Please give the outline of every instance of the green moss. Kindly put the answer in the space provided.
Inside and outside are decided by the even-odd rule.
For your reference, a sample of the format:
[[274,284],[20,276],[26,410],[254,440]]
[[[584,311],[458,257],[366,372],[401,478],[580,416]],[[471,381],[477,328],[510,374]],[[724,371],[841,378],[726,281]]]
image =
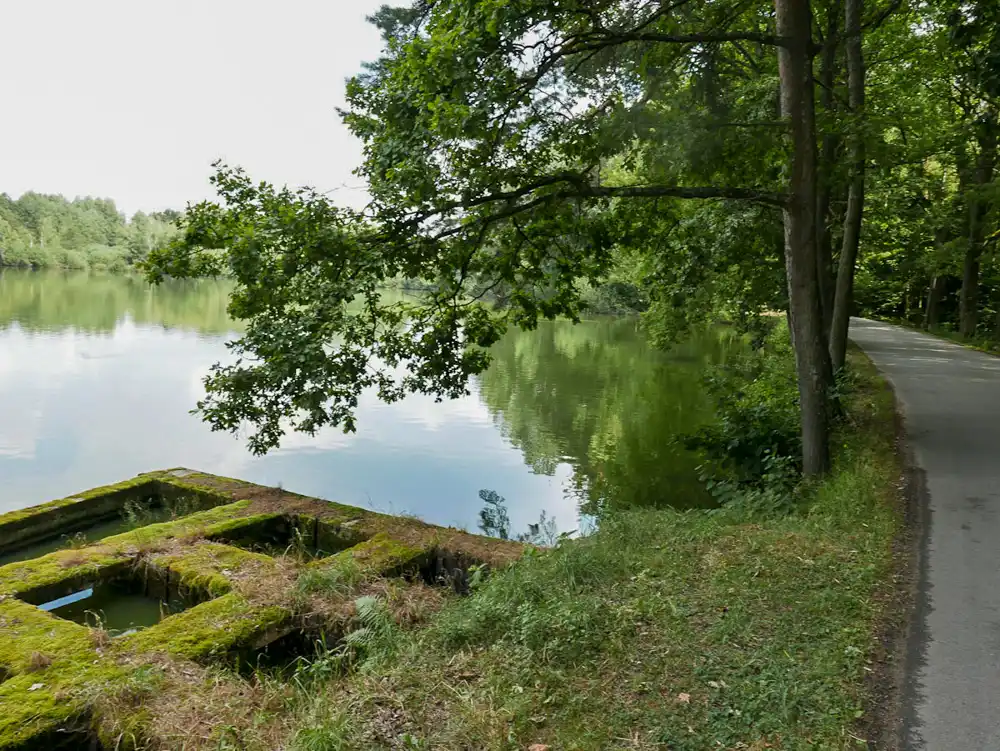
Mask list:
[[435,541],[431,535],[411,541],[405,542],[390,537],[384,533],[378,533],[368,540],[328,558],[310,564],[311,567],[320,568],[339,567],[350,561],[349,565],[360,568],[364,575],[370,577],[396,575],[417,568],[435,549]]
[[131,565],[131,559],[126,552],[102,545],[78,549],[61,550],[31,560],[12,563],[0,568],[0,595],[16,595],[43,602],[59,596],[56,590],[65,589],[65,595],[85,583],[109,576]]
[[[93,698],[126,681],[130,668],[105,657],[93,646],[88,629],[53,617],[23,603],[15,603],[19,610],[11,611],[12,603],[4,602],[0,606],[4,614],[1,618],[15,617],[21,622],[15,625],[11,619],[0,633],[0,640],[5,644],[13,638],[25,651],[41,645],[36,661],[24,665],[22,656],[16,656],[14,670],[27,670],[0,684],[0,750],[35,749],[48,746],[66,748],[75,740],[73,733],[90,734],[89,710]],[[39,639],[48,636],[48,642],[43,644]],[[33,629],[38,629],[38,634],[31,635]],[[3,659],[12,656],[9,651]]]
[[[259,513],[238,518],[224,519],[206,526],[203,533],[205,537],[225,537],[235,532],[281,518],[283,514],[275,513]],[[251,503],[245,500],[238,503]]]
[[280,607],[255,608],[238,594],[231,593],[168,618],[156,625],[118,640],[117,646],[121,649],[142,652],[159,652],[178,657],[199,661],[237,651],[254,647],[275,633],[291,628],[292,613]]
[[113,547],[124,550],[141,550],[172,539],[194,535],[207,536],[243,523],[248,519],[267,515],[247,515],[251,503],[248,499],[191,514],[176,520],[150,525],[104,539],[100,544],[106,547]]
[[0,535],[3,535],[4,527],[63,508],[76,505],[82,502],[110,495],[126,490],[133,490],[147,485],[152,490],[155,486],[154,482],[150,477],[140,476],[129,480],[96,488],[67,497],[27,508],[8,512],[0,515]]
[[59,667],[68,660],[93,660],[97,656],[88,628],[60,618],[14,598],[7,597],[0,604],[0,663],[9,673],[20,674],[35,670],[43,670],[51,666]]
[[211,596],[217,596],[229,592],[231,588],[230,578],[248,569],[255,569],[264,571],[273,570],[275,564],[273,559],[265,555],[248,552],[232,546],[216,543],[202,541],[184,548],[179,552],[152,555],[150,561],[154,566],[170,570],[172,574],[180,577],[181,588],[205,593]]
[[[164,471],[158,479],[164,484],[185,492],[213,494],[229,501],[239,497],[239,491],[252,489],[257,486],[234,479],[185,469]],[[226,483],[228,487],[219,487],[220,481]],[[184,472],[187,474],[180,475],[174,474],[178,472]]]
[[211,535],[220,533],[251,520],[259,520],[270,515],[245,516],[250,504],[248,500],[192,514],[174,521],[154,524],[107,538],[94,545],[82,548],[57,551],[38,558],[9,564],[0,568],[0,594],[14,594],[40,601],[60,596],[59,589],[64,589],[66,594],[88,582],[109,577],[133,564],[141,553],[155,552],[157,546],[177,538],[194,535]]
[[66,695],[57,687],[45,685],[30,690],[40,682],[36,676],[25,675],[0,684],[0,749],[6,751],[14,749],[36,749],[44,746],[44,740],[54,740],[56,735],[68,727],[85,725],[82,719],[86,715],[87,706],[83,700]]

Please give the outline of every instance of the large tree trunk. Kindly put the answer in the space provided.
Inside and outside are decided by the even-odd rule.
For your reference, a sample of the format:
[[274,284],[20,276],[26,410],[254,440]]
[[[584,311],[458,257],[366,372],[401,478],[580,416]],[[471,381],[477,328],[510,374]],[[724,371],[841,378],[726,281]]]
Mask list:
[[940,317],[940,305],[944,290],[945,285],[943,276],[937,274],[932,277],[928,292],[923,327],[928,330],[934,329],[938,324]]
[[[833,218],[830,211],[831,194],[833,187],[833,176],[839,139],[831,127],[823,134],[818,169],[816,223],[817,233],[817,267],[824,331],[828,336],[832,319],[835,283],[833,265],[831,225]],[[831,120],[835,103],[833,92],[836,81],[835,73],[837,52],[839,0],[831,0],[828,7],[827,24],[820,66],[820,84],[819,101],[824,114]]]
[[851,174],[834,303],[834,309],[830,335],[830,351],[832,366],[835,371],[844,366],[853,295],[854,277],[862,224],[865,183],[865,138],[863,124],[864,113],[865,79],[861,30],[862,0],[845,0],[845,12],[846,52],[848,76],[848,96],[852,125],[849,139]]
[[[946,276],[937,272],[932,275],[927,293],[922,328],[929,330],[935,328],[940,320],[940,309],[946,286]],[[949,240],[949,229],[947,225],[941,225],[935,232],[935,250],[939,255],[942,251],[943,247]]]
[[803,451],[803,471],[806,477],[824,475],[829,469],[829,423],[828,398],[833,376],[823,331],[817,269],[816,226],[816,137],[811,55],[811,12],[809,0],[775,0],[777,33],[785,42],[778,52],[782,113],[789,123],[792,145],[789,197],[784,213],[785,255],[789,297],[789,308],[796,362],[800,402]]
[[978,135],[979,151],[969,202],[968,244],[963,265],[963,277],[960,295],[960,333],[966,337],[974,336],[978,321],[978,295],[980,260],[983,245],[984,225],[983,219],[988,210],[987,202],[979,192],[981,188],[991,181],[995,163],[997,147],[995,115],[991,115],[981,123]]
[[974,337],[978,323],[978,290],[980,266],[980,251],[979,244],[976,239],[978,220],[976,216],[978,200],[973,199],[973,205],[970,209],[970,237],[964,260],[962,284],[960,295],[960,320],[959,331],[963,337],[969,338]]

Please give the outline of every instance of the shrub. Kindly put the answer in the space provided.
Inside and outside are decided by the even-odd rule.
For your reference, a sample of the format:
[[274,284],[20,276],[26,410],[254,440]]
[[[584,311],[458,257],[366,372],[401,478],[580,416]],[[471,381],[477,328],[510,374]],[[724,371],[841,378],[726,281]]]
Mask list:
[[613,280],[595,287],[587,285],[582,289],[581,296],[585,310],[591,313],[600,314],[629,314],[642,312],[648,309],[649,301],[641,289],[635,284],[630,282]]
[[84,270],[88,268],[88,264],[87,257],[80,251],[61,248],[54,248],[51,252],[52,265],[56,265],[67,269],[80,270]]
[[706,386],[716,405],[717,421],[684,439],[688,449],[699,450],[706,459],[706,477],[712,491],[724,483],[723,491],[735,485],[743,490],[792,485],[801,468],[801,445],[797,387],[793,355],[787,325],[776,325],[759,348],[733,362],[710,371],[706,378]]
[[39,246],[30,247],[26,244],[20,243],[14,243],[2,250],[3,265],[17,267],[37,267],[47,265],[49,261],[48,257],[44,250]]

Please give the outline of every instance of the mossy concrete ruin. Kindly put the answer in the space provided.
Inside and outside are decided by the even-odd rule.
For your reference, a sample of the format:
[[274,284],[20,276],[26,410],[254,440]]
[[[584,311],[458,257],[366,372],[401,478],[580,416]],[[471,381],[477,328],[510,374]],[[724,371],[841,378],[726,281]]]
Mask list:
[[[351,618],[350,596],[385,578],[448,585],[461,593],[472,564],[494,569],[508,565],[522,554],[523,546],[432,525],[186,469],[146,473],[134,479],[0,516],[0,555],[85,529],[136,506],[177,508],[171,521],[144,524],[140,517],[129,531],[0,567],[0,749],[75,748],[102,738],[99,697],[127,690],[131,676],[146,667],[172,661],[227,664],[246,657],[291,634],[321,634],[326,641],[343,634]],[[124,579],[139,583],[151,597],[182,599],[189,607],[145,628],[114,638],[96,624],[84,626],[37,607],[88,588]],[[322,587],[330,578],[346,583],[343,587]]]

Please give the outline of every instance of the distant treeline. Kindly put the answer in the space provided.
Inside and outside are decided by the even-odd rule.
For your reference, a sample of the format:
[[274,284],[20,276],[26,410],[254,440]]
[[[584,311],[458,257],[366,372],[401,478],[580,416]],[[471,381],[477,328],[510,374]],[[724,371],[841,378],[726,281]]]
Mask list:
[[125,271],[154,249],[162,247],[179,232],[175,224],[181,215],[179,211],[170,210],[146,214],[138,211],[129,221],[117,208],[113,200],[87,197],[70,200],[58,195],[47,195],[29,192],[14,200],[6,194],[0,194],[0,266],[40,267]]

